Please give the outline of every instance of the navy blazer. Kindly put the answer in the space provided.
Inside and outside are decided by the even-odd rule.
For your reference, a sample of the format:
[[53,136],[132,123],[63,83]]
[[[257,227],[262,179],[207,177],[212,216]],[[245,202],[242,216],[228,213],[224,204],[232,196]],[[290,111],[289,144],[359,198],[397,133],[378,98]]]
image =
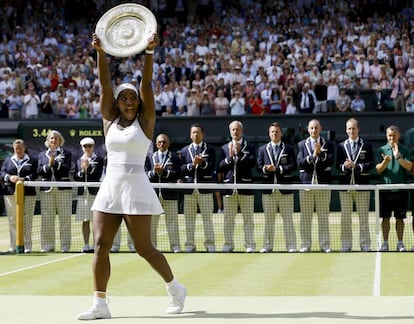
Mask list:
[[[240,152],[237,156],[230,157],[229,148],[230,141],[221,147],[221,156],[220,161],[218,167],[218,172],[223,175],[223,183],[253,183],[252,170],[256,164],[256,160],[255,147],[249,143],[244,137],[242,140]],[[246,190],[237,190],[239,194],[251,195],[254,193],[253,190]],[[231,191],[227,192],[227,191],[223,194],[230,194]]]
[[318,184],[327,184],[331,183],[332,178],[331,173],[334,157],[334,147],[332,142],[320,136],[321,144],[321,151],[318,157],[314,158],[313,153],[311,147],[310,138],[303,140],[298,143],[298,149],[297,162],[299,169],[299,178],[302,184],[311,184],[314,171],[316,169],[316,173]]
[[[280,152],[276,161],[273,157],[273,151],[271,142],[267,143],[267,144],[260,146],[258,150],[257,163],[257,171],[263,174],[263,183],[276,184],[285,184],[292,183],[292,172],[296,170],[297,165],[296,160],[296,156],[293,147],[283,142],[280,145]],[[274,172],[265,171],[264,168],[265,165],[272,165],[276,166],[276,171]],[[294,191],[288,190],[281,190],[281,194],[290,193]],[[271,190],[264,190],[263,193],[271,193]]]
[[372,145],[368,142],[365,142],[363,139],[359,138],[357,144],[357,153],[354,159],[352,159],[352,150],[350,141],[348,139],[340,143],[337,148],[337,156],[336,167],[340,173],[339,180],[341,184],[351,184],[352,170],[350,169],[345,169],[344,165],[345,159],[353,160],[356,165],[354,172],[354,178],[355,184],[369,184],[370,176],[370,171],[374,165],[374,157]]
[[[104,160],[101,156],[97,156],[94,152],[90,159],[88,169],[87,167],[86,172],[82,172],[81,163],[82,156],[77,160],[75,166],[75,173],[74,177],[75,181],[99,182],[103,174]],[[88,187],[89,194],[96,195],[99,189],[98,187]],[[78,187],[78,195],[84,195],[84,187]]]
[[[166,152],[166,158],[162,161],[159,156],[159,152],[158,150],[151,154],[152,155],[147,155],[145,162],[145,171],[150,181],[154,183],[176,183],[179,178],[180,172],[180,160],[177,155],[168,150]],[[163,189],[155,188],[155,190],[159,196],[166,200],[174,200],[178,199],[178,194],[177,190],[167,189]],[[154,165],[157,163],[161,164],[164,168],[162,174],[160,175],[154,171]]]
[[[213,182],[213,176],[215,169],[215,149],[203,141],[201,144],[201,150],[200,150],[203,161],[197,168],[194,168],[193,165],[194,156],[192,150],[191,151],[192,143],[186,146],[180,151],[181,157],[181,176],[184,183],[208,183]],[[207,189],[199,189],[199,193],[206,193],[213,192],[213,190]],[[185,190],[184,193],[187,194],[191,194],[192,190]]]
[[[40,152],[38,156],[38,174],[42,181],[70,181],[69,174],[71,166],[72,156],[71,152],[61,147],[57,148],[57,155],[54,162],[52,166],[49,166],[50,155],[50,151],[48,150]],[[41,187],[39,191],[48,191],[51,187]],[[73,188],[67,187],[59,187],[59,190],[70,190]]]
[[[26,181],[31,181],[36,180],[37,176],[37,161],[27,154],[25,154],[19,165],[18,161],[14,155],[5,159],[2,166],[0,171],[0,175],[4,185],[4,195],[13,195],[15,192],[15,183],[10,182],[10,176],[16,175],[22,178]],[[35,187],[24,186],[25,195],[32,196],[36,196],[36,192]]]

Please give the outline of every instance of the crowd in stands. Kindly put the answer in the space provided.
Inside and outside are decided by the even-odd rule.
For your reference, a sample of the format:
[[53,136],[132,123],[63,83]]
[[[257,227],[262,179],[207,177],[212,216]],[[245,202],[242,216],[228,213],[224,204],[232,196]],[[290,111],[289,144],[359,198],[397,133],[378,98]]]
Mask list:
[[[414,53],[412,41],[414,33],[414,11],[412,1],[340,1],[324,0],[314,1],[298,0],[293,3],[285,1],[147,1],[143,3],[157,15],[161,43],[155,55],[153,83],[158,116],[230,115],[279,113],[284,114],[329,112],[364,111],[366,105],[374,105],[377,110],[385,110],[384,97],[392,101],[394,110],[411,112],[414,108]],[[97,78],[96,55],[90,43],[90,36],[99,17],[107,10],[120,2],[114,1],[58,1],[8,1],[0,9],[0,118],[21,119],[73,119],[100,118],[99,107],[100,88]],[[108,57],[116,84],[130,82],[139,85],[143,64],[141,53],[127,58]],[[377,102],[353,102],[354,94],[365,90],[376,91]],[[352,98],[342,98],[348,93],[352,93]]]

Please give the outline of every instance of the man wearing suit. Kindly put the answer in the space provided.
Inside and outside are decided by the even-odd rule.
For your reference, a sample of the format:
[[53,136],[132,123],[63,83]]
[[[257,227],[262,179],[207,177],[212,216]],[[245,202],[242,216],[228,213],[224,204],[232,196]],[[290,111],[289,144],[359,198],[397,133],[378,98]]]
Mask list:
[[380,85],[377,85],[375,89],[375,97],[373,97],[372,106],[375,107],[376,110],[381,111],[385,111],[387,107],[386,106],[386,102],[387,96]]
[[310,89],[310,84],[306,82],[303,86],[302,91],[298,96],[298,100],[296,106],[297,106],[297,110],[301,113],[312,113],[315,107],[315,97],[313,92],[314,91]]
[[[270,142],[259,147],[257,161],[257,170],[264,175],[264,183],[275,184],[285,184],[293,182],[291,173],[296,169],[296,156],[293,147],[281,141],[282,135],[282,128],[279,123],[275,122],[269,126],[269,134]],[[296,252],[296,235],[293,223],[294,201],[294,191],[273,189],[264,191],[262,195],[262,201],[265,217],[264,239],[263,248],[259,251],[262,253],[272,252],[273,248],[275,229],[275,217],[278,210],[282,216],[287,252]]]
[[[299,169],[299,177],[302,184],[329,184],[331,181],[331,170],[334,154],[333,143],[320,136],[322,128],[319,120],[313,119],[308,123],[308,132],[310,137],[298,143],[298,149],[297,162]],[[302,242],[300,252],[307,252],[311,251],[312,241],[311,233],[313,212],[316,210],[318,221],[319,243],[321,250],[327,253],[331,252],[330,244],[329,223],[330,200],[331,192],[328,190],[301,190],[299,194],[301,212],[300,229]]]
[[[156,144],[157,150],[146,157],[145,166],[145,171],[150,181],[154,183],[176,183],[179,178],[180,172],[180,161],[177,155],[173,154],[169,149],[171,143],[169,137],[165,134],[159,134],[156,139]],[[178,218],[178,194],[177,190],[156,188],[157,193],[164,210],[166,228],[169,236],[170,246],[172,252],[177,253],[181,251],[180,244]],[[151,234],[152,241],[155,246],[157,246],[157,232],[160,215],[153,215],[152,219]]]
[[[192,143],[184,147],[181,151],[181,172],[183,183],[208,183],[213,182],[213,175],[215,168],[215,150],[204,141],[205,132],[200,124],[192,124],[190,130],[190,136]],[[184,211],[186,222],[186,242],[185,244],[186,252],[196,252],[195,237],[195,227],[197,211],[197,207],[199,207],[203,219],[205,243],[204,244],[207,252],[215,252],[215,242],[214,229],[212,219],[212,215],[214,207],[213,190],[207,189],[195,189],[184,192]]]
[[174,77],[176,82],[178,83],[183,80],[190,80],[191,74],[191,69],[188,67],[187,67],[185,63],[186,63],[184,58],[180,59],[176,58],[176,63],[174,67]]
[[[229,126],[231,141],[225,144],[221,148],[221,156],[218,168],[218,172],[223,174],[223,183],[233,184],[246,183],[252,183],[252,170],[255,166],[256,160],[255,148],[243,137],[243,124],[239,121],[232,121]],[[239,189],[224,191],[224,234],[225,242],[223,248],[223,252],[232,252],[234,249],[234,241],[235,219],[239,206],[243,217],[246,253],[254,252],[256,245],[254,238],[254,222],[253,218],[254,208],[254,199],[253,190]]]
[[[340,173],[340,184],[352,185],[357,184],[369,184],[370,172],[374,165],[374,158],[372,145],[359,137],[359,123],[355,118],[351,118],[346,123],[346,132],[349,138],[339,144],[337,148],[337,157],[336,166]],[[348,190],[346,191],[340,191],[339,195],[341,207],[341,230],[342,252],[352,252],[352,218],[353,204],[355,204],[359,219],[360,232],[359,236],[361,252],[369,252],[371,243],[369,227],[369,211],[370,191],[360,191]]]

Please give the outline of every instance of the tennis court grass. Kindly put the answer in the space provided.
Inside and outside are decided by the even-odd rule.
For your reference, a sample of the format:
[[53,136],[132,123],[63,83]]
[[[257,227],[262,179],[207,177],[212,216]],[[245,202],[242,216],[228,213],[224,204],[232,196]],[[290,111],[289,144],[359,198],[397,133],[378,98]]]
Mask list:
[[[324,254],[320,253],[298,254],[279,253],[267,254],[246,254],[242,253],[228,254],[217,253],[213,254],[166,254],[169,261],[178,279],[186,285],[191,295],[196,296],[373,296],[375,285],[379,285],[379,295],[384,296],[412,296],[414,289],[414,284],[411,279],[414,259],[410,253],[338,253]],[[88,254],[57,254],[7,255],[0,256],[0,295],[90,295],[92,291],[91,263],[92,255]],[[108,291],[111,295],[124,296],[163,296],[165,292],[164,285],[159,277],[145,261],[133,253],[119,253],[110,255],[113,269]]]

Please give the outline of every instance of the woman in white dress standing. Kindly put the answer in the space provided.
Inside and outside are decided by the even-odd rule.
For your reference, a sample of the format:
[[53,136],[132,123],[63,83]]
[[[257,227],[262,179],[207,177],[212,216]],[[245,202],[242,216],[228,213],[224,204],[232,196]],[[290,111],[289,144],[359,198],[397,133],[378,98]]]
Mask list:
[[180,313],[183,308],[187,290],[175,280],[169,265],[163,254],[154,247],[151,241],[151,215],[161,214],[163,210],[156,194],[144,171],[145,158],[153,137],[156,119],[154,99],[151,82],[153,70],[153,57],[154,49],[159,43],[158,35],[154,33],[149,37],[145,57],[143,74],[139,93],[135,86],[129,83],[120,84],[113,92],[111,81],[111,76],[105,53],[96,34],[93,34],[92,44],[97,51],[98,73],[102,89],[101,100],[101,110],[107,153],[107,162],[106,175],[101,185],[92,207],[93,213],[93,226],[95,245],[93,262],[94,292],[93,305],[85,312],[78,315],[78,319],[89,320],[112,317],[107,304],[106,292],[110,274],[109,253],[115,236],[123,220],[124,220],[136,248],[136,252],[146,260],[160,275],[166,283],[167,291],[171,298],[167,313],[171,314]]

